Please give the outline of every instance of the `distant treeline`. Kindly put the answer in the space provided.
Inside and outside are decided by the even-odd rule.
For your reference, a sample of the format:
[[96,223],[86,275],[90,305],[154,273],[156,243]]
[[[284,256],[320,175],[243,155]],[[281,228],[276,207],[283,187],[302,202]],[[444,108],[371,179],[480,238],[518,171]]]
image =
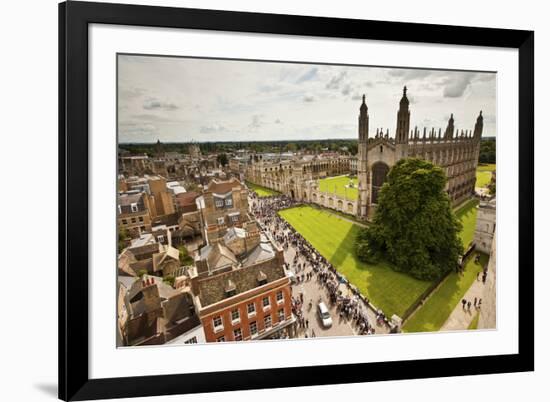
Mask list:
[[[215,142],[193,143],[162,143],[160,146],[162,152],[175,152],[187,154],[190,145],[197,145],[203,154],[216,153],[233,153],[242,149],[257,152],[274,152],[276,153],[290,151],[315,151],[319,152],[324,150],[346,152],[352,155],[357,155],[357,139],[328,139],[326,140],[271,141],[253,142]],[[496,137],[482,137],[479,159],[480,163],[496,163]],[[152,157],[157,152],[159,144],[151,143],[126,143],[124,144],[119,144],[119,149],[129,152],[132,155],[141,155],[146,154]]]
[[[252,142],[220,142],[188,143],[161,143],[162,152],[171,152],[188,153],[189,145],[197,145],[203,154],[216,153],[231,153],[241,149],[250,150],[256,152],[277,152],[275,153],[290,151],[324,151],[322,150],[350,152],[353,155],[357,154],[357,140],[353,139],[329,139],[325,140],[272,141]],[[157,151],[157,144],[153,143],[127,143],[123,144],[119,144],[119,149],[127,151],[134,155],[141,154],[154,155]]]
[[479,162],[482,163],[496,163],[496,137],[487,137],[482,139],[480,147]]

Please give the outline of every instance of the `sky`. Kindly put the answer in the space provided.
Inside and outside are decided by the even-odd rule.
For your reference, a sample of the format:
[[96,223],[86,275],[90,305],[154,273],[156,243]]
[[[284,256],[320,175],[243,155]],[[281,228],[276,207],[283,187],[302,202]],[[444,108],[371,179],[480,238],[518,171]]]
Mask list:
[[484,117],[484,136],[496,136],[496,73],[489,73],[355,66],[326,65],[249,61],[118,55],[118,126],[119,142],[157,142],[254,141],[271,140],[357,138],[357,120],[362,95],[365,94],[369,113],[370,136],[374,136],[377,128],[389,129],[390,135],[394,137],[397,111],[405,84],[410,104],[411,118],[410,127],[445,129],[450,113],[454,113],[455,129],[472,130],[481,109]]

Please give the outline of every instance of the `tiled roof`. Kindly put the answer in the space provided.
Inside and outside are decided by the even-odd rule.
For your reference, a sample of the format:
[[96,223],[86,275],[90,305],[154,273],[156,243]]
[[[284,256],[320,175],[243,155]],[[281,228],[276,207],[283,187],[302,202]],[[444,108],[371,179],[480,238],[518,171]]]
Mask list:
[[181,193],[175,195],[175,197],[177,204],[181,207],[193,205],[195,205],[195,201],[196,199],[199,195],[199,193],[192,191],[189,192]]
[[208,185],[208,191],[213,193],[224,194],[231,191],[235,187],[239,187],[239,189],[243,189],[241,183],[236,179],[233,178],[227,181],[222,181],[212,180]]

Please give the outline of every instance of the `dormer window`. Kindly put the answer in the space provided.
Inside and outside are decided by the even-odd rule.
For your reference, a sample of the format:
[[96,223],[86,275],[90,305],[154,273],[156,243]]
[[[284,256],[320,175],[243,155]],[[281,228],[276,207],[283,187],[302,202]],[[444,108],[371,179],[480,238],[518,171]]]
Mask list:
[[257,278],[258,286],[261,286],[267,284],[267,278],[266,274],[261,271],[258,272]]
[[138,212],[138,208],[137,203],[131,203],[131,212]]
[[230,197],[228,198],[226,198],[225,201],[225,205],[228,207],[232,207],[233,203],[232,202],[232,198]]
[[236,295],[236,287],[233,281],[229,280],[228,279],[225,289],[224,288],[226,297],[231,297],[235,295]]
[[216,198],[215,201],[215,206],[218,208],[223,208],[224,204],[224,203],[223,199]]

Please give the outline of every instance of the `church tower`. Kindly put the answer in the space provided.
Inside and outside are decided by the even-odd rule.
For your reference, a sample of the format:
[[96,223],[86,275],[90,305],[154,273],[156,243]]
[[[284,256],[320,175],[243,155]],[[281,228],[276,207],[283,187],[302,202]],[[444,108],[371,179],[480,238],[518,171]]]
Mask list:
[[368,190],[369,186],[368,179],[368,166],[367,162],[369,119],[368,112],[368,108],[365,102],[365,95],[363,95],[358,122],[358,201],[358,216],[361,218],[366,218],[368,214]]
[[447,140],[452,140],[454,132],[454,118],[452,112],[451,115],[448,121],[448,124],[444,134],[444,139]]
[[403,158],[407,156],[408,148],[408,139],[410,123],[410,118],[409,101],[407,97],[407,89],[406,85],[403,89],[403,95],[400,101],[399,109],[397,113],[397,120],[395,140],[396,144],[397,155],[398,159]]
[[480,111],[479,115],[477,118],[476,123],[474,129],[474,138],[479,141],[481,138],[483,130],[483,120],[482,111]]

